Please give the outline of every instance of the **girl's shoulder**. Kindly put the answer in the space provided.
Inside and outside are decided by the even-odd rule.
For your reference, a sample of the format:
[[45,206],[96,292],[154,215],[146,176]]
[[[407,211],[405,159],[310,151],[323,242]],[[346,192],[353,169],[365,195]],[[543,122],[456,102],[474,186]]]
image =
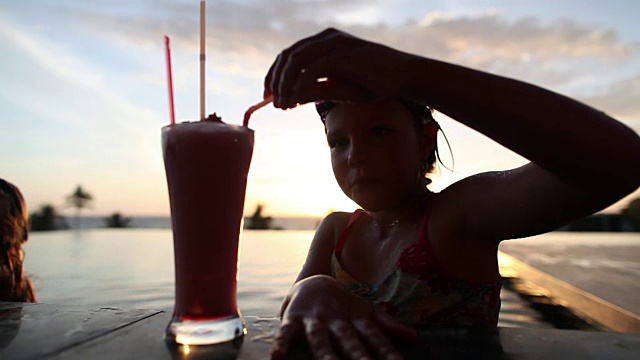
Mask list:
[[324,247],[330,247],[332,251],[336,248],[340,238],[343,234],[345,230],[349,225],[354,213],[350,212],[332,212],[323,219],[317,228],[314,241],[316,241]]
[[335,249],[339,236],[346,227],[348,223],[351,213],[339,212],[333,212],[326,216],[320,223],[317,228],[308,253],[307,259],[296,281],[303,279],[310,276],[319,274],[331,276],[331,259]]
[[354,213],[350,212],[332,212],[325,217],[319,225],[318,230],[330,231],[334,234],[334,238],[337,238],[347,226],[350,220]]

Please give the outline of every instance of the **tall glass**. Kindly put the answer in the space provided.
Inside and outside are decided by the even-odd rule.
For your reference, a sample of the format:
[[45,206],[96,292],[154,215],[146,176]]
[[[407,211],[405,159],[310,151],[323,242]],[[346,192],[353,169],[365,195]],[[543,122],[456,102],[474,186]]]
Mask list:
[[203,345],[223,343],[243,336],[246,332],[237,304],[237,271],[239,242],[242,225],[246,183],[254,145],[254,132],[246,127],[225,124],[219,121],[186,122],[162,127],[162,147],[170,199],[175,261],[175,304],[173,317],[166,330],[166,340],[187,345]]

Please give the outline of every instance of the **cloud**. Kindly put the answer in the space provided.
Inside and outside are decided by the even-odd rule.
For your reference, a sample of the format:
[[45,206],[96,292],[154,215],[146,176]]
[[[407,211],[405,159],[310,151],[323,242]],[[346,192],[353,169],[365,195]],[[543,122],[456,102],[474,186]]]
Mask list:
[[[13,24],[0,24],[0,38],[7,53],[0,61],[6,72],[0,92],[0,97],[20,110],[16,112],[9,111],[0,122],[6,122],[14,132],[27,130],[34,136],[28,138],[31,149],[39,149],[50,156],[78,153],[78,158],[87,159],[88,154],[96,155],[100,162],[118,163],[117,154],[137,158],[137,153],[127,154],[125,149],[113,148],[114,139],[138,144],[138,150],[145,151],[156,144],[147,136],[140,136],[151,126],[158,127],[160,114],[151,108],[138,105],[134,100],[122,95],[123,90],[110,91],[111,81],[102,69],[90,65],[80,56],[48,39],[31,34],[20,26]],[[110,152],[104,152],[100,148],[111,148]],[[44,150],[48,145],[50,149]]]
[[9,42],[13,43],[25,52],[39,64],[47,69],[51,72],[67,80],[85,87],[95,89],[99,87],[102,79],[99,74],[91,70],[77,58],[72,56],[67,48],[63,45],[49,42],[45,43],[40,41],[26,32],[20,30],[14,25],[4,22],[0,22],[0,38],[4,38]]
[[[337,26],[355,34],[412,52],[494,71],[508,70],[519,64],[516,68],[556,69],[551,78],[572,67],[560,67],[559,62],[581,61],[586,58],[609,64],[626,60],[633,54],[637,54],[638,48],[622,43],[615,29],[594,28],[567,19],[544,24],[533,16],[508,21],[497,12],[489,12],[473,17],[434,12],[425,13],[423,22],[410,21],[397,26],[391,26],[380,23],[361,25],[348,25],[340,20],[342,14],[352,14],[363,8],[373,12],[371,3],[363,1],[301,1],[285,0],[274,2],[241,3],[230,1],[219,1],[208,4],[207,19],[207,48],[211,55],[210,60],[228,66],[239,63],[264,68],[273,60],[278,52],[303,36],[311,35],[329,26]],[[198,4],[172,0],[145,2],[148,8],[144,15],[125,11],[104,13],[100,8],[93,10],[58,6],[56,14],[70,18],[85,30],[128,44],[145,47],[159,46],[162,34],[171,34],[175,46],[196,53],[199,47]],[[245,76],[259,76],[253,72],[248,72]]]
[[[321,28],[314,19],[329,18],[332,13],[348,9],[355,9],[366,1],[360,0],[347,1],[337,0],[328,0],[296,1],[287,0],[265,3],[240,3],[232,1],[220,1],[207,3],[207,45],[208,59],[221,69],[231,70],[238,76],[256,78],[264,75],[265,69],[279,51],[304,35],[318,32]],[[51,12],[57,16],[70,20],[83,30],[126,46],[132,45],[143,48],[152,48],[161,45],[163,35],[169,35],[172,40],[172,48],[195,53],[199,52],[199,4],[195,2],[158,0],[145,2],[147,9],[143,15],[123,9],[121,12],[105,11],[99,7],[93,9],[81,8],[76,5],[51,5]]]
[[[224,87],[225,91],[235,90],[240,95],[246,95],[241,81],[234,85],[234,79],[259,81],[279,52],[300,38],[316,33],[329,26],[339,27],[358,36],[377,41],[402,50],[524,80],[584,99],[588,103],[624,117],[637,117],[638,111],[633,91],[624,92],[625,86],[637,89],[637,70],[632,70],[640,55],[638,44],[623,43],[615,29],[594,27],[571,20],[544,22],[532,16],[509,20],[495,10],[473,16],[433,11],[423,13],[423,21],[410,21],[394,26],[380,22],[364,24],[349,20],[362,9],[375,13],[375,4],[361,0],[346,1],[334,0],[284,0],[270,3],[259,2],[209,1],[207,9],[207,68],[231,79]],[[172,38],[172,47],[176,56],[187,54],[195,59],[199,50],[199,12],[197,3],[174,0],[156,0],[139,3],[142,11],[133,11],[110,4],[108,9],[60,5],[50,7],[54,15],[70,19],[84,31],[108,39],[125,47],[156,48],[162,46],[162,35],[169,34]],[[611,74],[612,69],[630,69],[624,76]],[[611,79],[636,76],[613,86]],[[196,67],[183,67],[183,71],[195,71]],[[601,93],[594,97],[593,91]]]
[[525,17],[512,21],[508,21],[495,12],[491,12],[475,17],[456,17],[440,14],[430,14],[419,28],[428,29],[427,33],[431,40],[439,38],[446,44],[446,48],[455,53],[465,51],[470,48],[481,48],[488,52],[494,53],[502,58],[511,58],[520,59],[523,54],[530,54],[540,58],[553,57],[578,58],[582,57],[615,58],[623,58],[631,54],[631,50],[620,42],[617,32],[611,29],[605,30],[591,28],[571,20],[561,20],[544,24],[534,17]]
[[[62,0],[24,7],[17,6],[1,15],[14,21],[0,21],[0,40],[11,39],[6,44],[21,51],[13,51],[6,46],[0,63],[6,71],[0,96],[14,102],[21,111],[18,115],[32,122],[21,122],[30,153],[43,153],[43,165],[25,177],[34,179],[31,188],[43,188],[39,181],[59,171],[59,163],[66,161],[66,183],[93,168],[84,181],[94,183],[94,192],[106,194],[116,191],[108,187],[116,173],[125,178],[116,180],[123,194],[132,188],[148,188],[149,196],[133,190],[132,203],[155,204],[160,196],[165,202],[157,208],[167,209],[164,185],[158,141],[158,127],[166,121],[166,98],[162,35],[171,35],[178,109],[198,109],[190,90],[197,81],[198,25],[198,5],[196,1],[158,0],[91,2]],[[640,113],[639,94],[638,45],[624,43],[613,29],[596,28],[568,20],[543,23],[532,17],[508,20],[496,12],[472,16],[428,12],[413,15],[426,20],[392,24],[357,21],[358,11],[364,8],[371,14],[376,14],[376,2],[332,0],[282,0],[265,2],[208,1],[207,35],[208,69],[217,80],[206,82],[217,111],[225,110],[225,119],[237,103],[243,105],[247,97],[260,92],[256,85],[278,52],[295,41],[330,26],[404,50],[514,77],[557,89],[562,89],[611,114],[634,120]],[[290,140],[293,128],[310,126],[299,120],[315,117],[311,108],[308,115],[298,110],[270,117],[267,109],[254,119],[255,127],[270,143],[257,144],[253,170],[255,183],[269,181],[268,169],[287,166],[280,159],[288,157],[289,150],[309,146],[309,141],[301,138],[292,144]],[[463,144],[467,138],[450,123],[457,164],[486,164],[477,160],[477,149],[465,150]],[[319,181],[317,155],[304,152],[307,157],[296,160],[307,165],[293,181],[314,185],[333,181]],[[455,165],[459,172],[447,176],[457,179],[477,169]],[[515,158],[496,165],[497,155],[485,157],[490,166],[508,167]],[[286,137],[273,135],[280,132],[278,126],[287,126]],[[19,170],[23,162],[16,160],[8,168]],[[101,50],[93,52],[85,48],[88,43]],[[594,89],[588,94],[579,91],[582,86]],[[51,132],[51,124],[63,135]],[[322,174],[331,173],[325,164]],[[37,131],[42,140],[30,135]],[[496,148],[495,153],[503,153],[504,149]]]
[[565,20],[544,24],[531,17],[509,21],[494,12],[473,17],[439,14],[426,14],[427,20],[422,22],[408,22],[394,28],[382,25],[353,27],[353,32],[358,35],[378,41],[405,51],[443,60],[539,84],[543,86],[570,92],[575,89],[574,83],[587,73],[604,78],[608,77],[612,67],[631,67],[639,52],[637,46],[623,43],[615,30],[592,28],[569,20]]
[[[377,2],[358,0],[285,0],[273,2],[239,2],[229,1],[209,1],[207,5],[207,70],[217,72],[218,84],[224,84],[224,90],[246,96],[244,80],[259,81],[277,54],[295,41],[330,26],[338,26],[348,32],[410,52],[521,79],[578,97],[589,103],[625,117],[638,117],[637,84],[638,70],[633,68],[640,55],[638,44],[623,43],[615,29],[594,27],[571,20],[542,21],[534,17],[507,19],[497,11],[490,11],[474,16],[434,11],[413,14],[414,18],[422,17],[423,21],[410,21],[394,26],[380,22],[359,23],[349,20],[359,12],[376,13]],[[51,17],[65,20],[66,26],[75,27],[77,32],[93,34],[128,49],[158,49],[163,45],[162,35],[170,34],[175,57],[196,59],[199,48],[199,4],[193,1],[175,0],[145,0],[132,5],[123,0],[115,0],[107,4],[86,7],[83,2],[69,1],[44,6]],[[53,71],[76,82],[95,88],[104,80],[64,53],[69,52],[63,46],[40,50],[26,39],[18,39],[37,57]],[[144,69],[137,76],[156,86],[164,86],[161,78]],[[184,66],[180,68],[191,81],[198,66]],[[628,69],[626,74],[612,74],[613,69]],[[4,32],[18,36],[6,27],[0,27]],[[181,77],[176,75],[176,86],[180,87]],[[61,54],[49,60],[47,54]],[[625,91],[625,86],[635,91]]]
[[583,99],[586,102],[600,108],[608,108],[612,109],[612,115],[620,117],[628,120],[626,122],[633,126],[636,131],[640,131],[640,102],[637,100],[640,99],[640,74],[633,77],[621,80],[610,85],[606,92],[602,94]]

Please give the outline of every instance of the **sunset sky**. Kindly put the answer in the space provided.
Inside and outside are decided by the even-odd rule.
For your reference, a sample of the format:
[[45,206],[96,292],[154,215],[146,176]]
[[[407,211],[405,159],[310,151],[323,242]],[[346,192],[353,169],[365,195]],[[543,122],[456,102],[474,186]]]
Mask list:
[[[0,176],[21,188],[32,211],[47,202],[62,209],[65,196],[81,185],[96,198],[88,214],[169,215],[169,205],[160,144],[160,128],[169,122],[163,36],[171,36],[177,119],[199,118],[199,0],[118,0],[104,1],[70,0],[46,1],[25,0],[0,2]],[[208,1],[207,6],[207,112],[217,112],[226,122],[240,124],[245,108],[261,99],[263,77],[280,50],[300,39],[331,26],[399,49],[531,82],[581,100],[619,119],[638,132],[640,124],[640,2],[620,0],[542,1],[281,0],[269,1]],[[268,215],[323,215],[331,209],[351,210],[355,208],[334,182],[322,126],[312,105],[284,112],[268,107],[253,115],[251,126],[256,132],[256,143],[247,192],[246,213],[250,213],[258,202],[263,204]],[[431,187],[437,192],[457,180],[482,171],[506,169],[523,164],[525,160],[475,132],[437,113],[451,146],[455,162],[454,171],[441,168]],[[449,167],[453,165],[444,141],[440,141],[443,160]],[[608,210],[619,211],[628,199]]]

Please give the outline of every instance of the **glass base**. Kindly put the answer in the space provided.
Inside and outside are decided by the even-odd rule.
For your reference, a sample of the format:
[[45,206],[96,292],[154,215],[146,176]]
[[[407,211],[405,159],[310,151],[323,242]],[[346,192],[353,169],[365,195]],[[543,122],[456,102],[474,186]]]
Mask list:
[[212,320],[190,320],[175,318],[168,325],[166,331],[166,340],[180,344],[187,345],[208,345],[224,343],[241,337],[246,334],[246,329],[243,320],[237,313],[228,317]]

